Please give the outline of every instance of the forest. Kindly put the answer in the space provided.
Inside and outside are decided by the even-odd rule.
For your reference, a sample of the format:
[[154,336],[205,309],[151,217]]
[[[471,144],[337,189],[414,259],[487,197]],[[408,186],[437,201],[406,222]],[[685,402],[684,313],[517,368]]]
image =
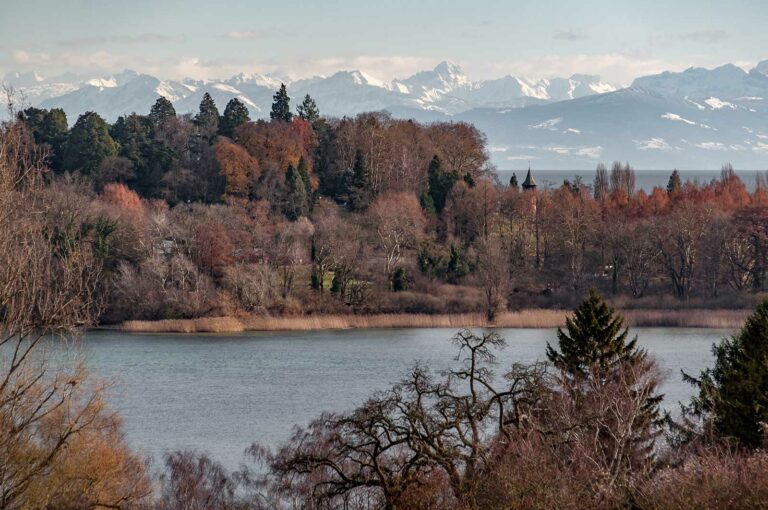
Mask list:
[[572,307],[587,287],[601,289],[623,308],[752,308],[765,288],[768,262],[768,188],[763,174],[758,176],[756,190],[748,191],[729,164],[723,165],[721,178],[706,183],[683,181],[679,172],[672,172],[667,189],[655,188],[649,193],[635,189],[635,173],[629,163],[598,164],[592,184],[577,177],[554,189],[522,189],[515,174],[509,182],[499,182],[482,133],[467,123],[419,123],[376,112],[339,119],[322,117],[314,100],[307,95],[293,112],[284,86],[275,94],[270,120],[250,121],[247,106],[233,98],[221,112],[206,94],[196,115],[177,115],[168,99],[159,98],[147,115],[130,114],[109,125],[95,111],[82,114],[70,129],[64,111],[29,108],[18,111],[16,129],[45,170],[48,197],[45,209],[57,234],[67,243],[86,237],[98,245],[103,323],[241,315],[294,316],[334,314],[484,314],[490,321],[507,310]]

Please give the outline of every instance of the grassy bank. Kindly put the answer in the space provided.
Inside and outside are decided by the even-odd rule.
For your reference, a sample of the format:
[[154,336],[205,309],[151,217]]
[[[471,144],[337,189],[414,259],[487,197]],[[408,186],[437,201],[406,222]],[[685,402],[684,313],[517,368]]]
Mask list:
[[[284,317],[251,316],[247,317],[218,317],[183,320],[129,321],[122,324],[121,329],[128,332],[189,333],[202,333],[206,332],[225,333],[248,331],[290,331],[363,328],[450,328],[473,327],[526,328],[552,328],[564,325],[566,312],[562,310],[533,309],[502,313],[492,325],[482,314],[427,315],[419,314],[343,315]],[[636,327],[681,327],[736,328],[741,327],[750,310],[707,310],[703,309],[683,310],[650,310],[628,310],[624,312],[628,325]]]

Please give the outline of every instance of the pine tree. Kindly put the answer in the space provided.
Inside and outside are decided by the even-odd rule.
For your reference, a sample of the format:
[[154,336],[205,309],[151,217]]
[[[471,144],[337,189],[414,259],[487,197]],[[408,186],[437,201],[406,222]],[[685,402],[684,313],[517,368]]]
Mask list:
[[107,123],[96,112],[86,112],[79,117],[72,129],[64,149],[63,164],[65,169],[72,172],[79,171],[86,175],[94,174],[103,160],[108,157],[116,156],[118,152],[118,145],[110,135]]
[[670,176],[667,187],[667,192],[671,195],[676,193],[680,191],[682,186],[681,180],[679,172],[675,169]]
[[230,138],[233,137],[235,129],[239,126],[250,120],[249,111],[245,104],[236,98],[232,98],[226,105],[219,127],[219,133]]
[[195,122],[205,133],[214,134],[218,131],[219,117],[219,112],[213,99],[206,91],[201,101],[199,108],[199,112],[195,118]]
[[714,367],[703,371],[698,379],[685,375],[685,379],[699,388],[699,395],[692,399],[692,404],[686,410],[704,418],[717,436],[735,439],[744,446],[756,448],[764,444],[766,436],[765,426],[768,422],[768,301],[764,301],[748,319],[739,333],[712,347],[715,358]]
[[289,165],[285,175],[285,181],[287,190],[285,203],[284,214],[289,220],[294,221],[306,214],[307,196],[303,181],[297,170],[291,165]]
[[515,173],[513,172],[512,177],[511,175],[509,186],[516,191],[519,190],[519,186],[518,179]]
[[159,127],[165,124],[170,118],[174,118],[176,116],[176,112],[172,103],[166,97],[159,97],[150,110],[149,117],[155,127]]
[[319,111],[315,101],[309,94],[306,94],[301,104],[297,106],[297,113],[301,119],[309,122],[314,125],[315,123],[320,117]]
[[292,120],[292,114],[290,110],[290,99],[287,93],[286,86],[281,84],[280,88],[273,97],[272,109],[270,113],[270,117],[272,121],[289,122]]

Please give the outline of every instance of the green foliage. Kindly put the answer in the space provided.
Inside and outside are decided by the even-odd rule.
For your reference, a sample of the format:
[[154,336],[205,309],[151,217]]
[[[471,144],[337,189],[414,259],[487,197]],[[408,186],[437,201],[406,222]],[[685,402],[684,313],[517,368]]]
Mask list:
[[750,316],[739,333],[712,347],[715,358],[714,367],[703,371],[698,380],[686,375],[687,380],[698,387],[699,395],[693,399],[689,410],[695,414],[710,419],[715,433],[721,437],[736,439],[742,445],[752,448],[763,446],[765,439],[765,425],[768,421],[768,300],[758,306],[754,314]]
[[219,127],[220,134],[231,138],[234,134],[235,129],[246,122],[250,121],[249,111],[245,104],[236,98],[232,98],[226,105]]
[[303,183],[306,197],[306,207],[308,212],[313,211],[315,200],[315,196],[312,190],[311,182],[307,167],[307,163],[303,156],[298,160],[297,171]]
[[463,250],[453,244],[448,247],[439,244],[431,240],[429,241],[424,241],[420,244],[417,256],[417,263],[420,271],[434,278],[444,280],[450,283],[458,283],[458,281],[469,273],[470,267],[466,260]]
[[467,185],[468,187],[473,188],[475,185],[475,181],[471,174],[468,172],[464,175],[463,180]]
[[22,113],[22,118],[34,136],[35,142],[39,145],[47,145],[50,149],[51,153],[49,159],[50,168],[55,172],[61,172],[63,169],[63,157],[64,149],[68,136],[68,127],[66,113],[61,109],[56,108],[48,110],[33,108],[27,108]]
[[284,214],[289,220],[294,221],[307,214],[307,195],[304,183],[298,171],[290,164],[284,177],[287,189],[284,210]]
[[195,118],[196,123],[204,133],[214,134],[218,131],[219,117],[219,112],[213,99],[207,91],[203,97],[199,106],[199,111]]
[[362,152],[357,150],[355,156],[354,164],[352,169],[348,195],[349,195],[348,204],[351,210],[356,211],[366,210],[372,199],[372,194],[368,172],[365,163]]
[[672,194],[680,191],[682,187],[682,184],[679,172],[675,169],[670,176],[667,186],[667,193]]
[[118,146],[109,134],[107,123],[96,112],[87,112],[80,116],[71,131],[64,148],[63,165],[68,171],[79,171],[86,175],[94,174],[103,160],[108,157],[116,156],[118,152]]
[[566,330],[559,328],[557,332],[559,352],[547,344],[547,357],[556,366],[575,377],[588,376],[596,370],[600,378],[610,373],[618,364],[625,362],[635,363],[645,358],[646,353],[637,347],[637,338],[627,341],[629,332],[627,327],[622,331],[624,320],[594,289],[590,289],[587,297],[566,321]]
[[451,190],[458,179],[458,176],[451,172],[447,172],[443,170],[440,158],[435,154],[430,163],[428,170],[428,187],[434,208],[437,214],[442,213],[448,196]]
[[286,86],[281,84],[280,88],[273,97],[273,102],[270,114],[270,118],[272,121],[285,122],[290,122],[292,119],[292,114],[290,110],[290,99],[287,93]]
[[163,142],[154,137],[154,122],[148,117],[133,114],[126,117],[120,117],[111,128],[111,133],[115,140],[119,143],[120,149],[119,155],[133,162],[134,179],[130,181],[131,186],[144,196],[149,197],[156,197],[160,196],[163,175],[170,169],[174,155],[173,150]]
[[310,122],[314,126],[316,122],[320,119],[320,114],[315,101],[309,94],[306,94],[301,104],[297,105],[297,113],[301,119]]
[[150,120],[155,127],[161,127],[170,119],[176,117],[176,111],[171,101],[166,98],[161,96],[156,101],[150,110],[149,117]]
[[404,267],[399,267],[393,272],[392,279],[392,290],[396,292],[405,291],[409,289],[410,285],[410,280]]
[[118,227],[118,222],[103,216],[99,216],[93,227],[94,233],[93,249],[97,259],[106,264],[112,256],[111,243],[112,236],[116,231]]
[[515,190],[519,190],[519,186],[518,179],[515,173],[513,172],[512,176],[511,176],[509,184],[510,188],[514,189]]

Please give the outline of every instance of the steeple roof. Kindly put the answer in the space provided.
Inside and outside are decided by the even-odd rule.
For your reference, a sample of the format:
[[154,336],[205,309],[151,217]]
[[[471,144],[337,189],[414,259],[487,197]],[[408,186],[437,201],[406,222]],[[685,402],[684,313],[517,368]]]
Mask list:
[[529,166],[526,177],[522,185],[523,189],[527,189],[536,187],[536,183],[532,176],[531,170]]

